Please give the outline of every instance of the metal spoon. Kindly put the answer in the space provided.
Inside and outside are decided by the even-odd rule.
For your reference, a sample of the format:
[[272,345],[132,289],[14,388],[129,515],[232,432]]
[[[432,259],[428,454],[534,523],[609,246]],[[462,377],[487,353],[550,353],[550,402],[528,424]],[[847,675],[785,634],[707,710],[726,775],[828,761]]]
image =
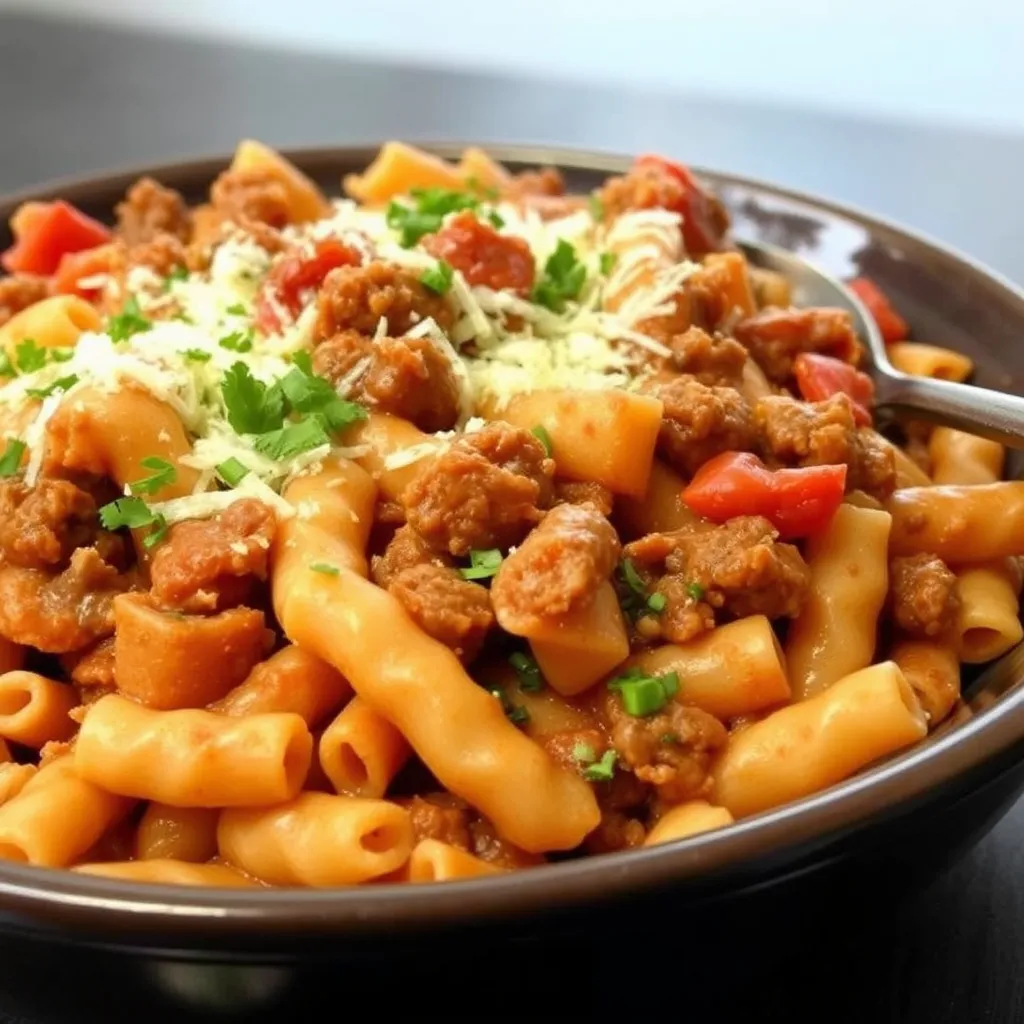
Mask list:
[[796,305],[842,307],[852,312],[857,333],[866,342],[873,370],[876,410],[911,413],[917,417],[953,427],[1000,442],[1013,448],[1024,449],[1024,398],[971,385],[909,375],[895,369],[889,361],[884,342],[873,319],[856,296],[841,283],[793,253],[759,242],[740,242],[740,246],[752,265],[779,272],[791,283]]

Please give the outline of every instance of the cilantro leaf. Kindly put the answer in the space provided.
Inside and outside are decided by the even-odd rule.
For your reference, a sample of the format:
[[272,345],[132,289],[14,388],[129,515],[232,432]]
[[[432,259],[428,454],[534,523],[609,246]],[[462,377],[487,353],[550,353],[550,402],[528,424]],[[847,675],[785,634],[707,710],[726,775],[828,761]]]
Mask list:
[[219,339],[219,346],[230,351],[234,351],[240,353],[245,353],[251,351],[253,347],[254,332],[251,328],[246,331],[235,331]]
[[212,358],[211,353],[201,349],[195,348],[190,348],[183,351],[187,361],[203,363],[207,362]]
[[235,362],[224,375],[221,384],[221,392],[231,427],[238,433],[263,434],[280,429],[283,425],[285,412],[285,400],[283,390],[276,386],[268,388],[262,381],[254,378],[248,366],[242,362]]
[[16,371],[9,357],[6,352],[0,349],[0,377],[10,378],[16,376]]
[[445,215],[462,210],[479,208],[480,199],[470,193],[440,188],[411,189],[410,197],[415,205],[410,206],[393,200],[386,210],[386,222],[389,227],[399,232],[401,246],[408,248],[414,245],[425,235],[439,231]]
[[142,314],[141,309],[135,296],[129,296],[122,309],[121,313],[108,319],[107,333],[114,343],[120,343],[125,341],[136,334],[149,330],[153,323]]
[[606,277],[610,275],[616,265],[618,259],[617,254],[610,252],[603,252],[599,258],[599,265],[600,273]]
[[44,399],[58,391],[67,391],[77,383],[79,379],[76,374],[71,374],[54,381],[45,387],[33,389],[26,389],[26,394],[34,398],[40,399]]
[[15,474],[19,470],[23,456],[27,446],[23,441],[12,439],[8,441],[0,460],[0,477],[9,477]]
[[308,351],[300,350],[293,353],[291,358],[294,365],[304,373],[310,376],[314,374],[311,355]]
[[575,248],[564,239],[559,239],[554,251],[545,263],[543,274],[535,284],[531,293],[531,300],[557,313],[563,312],[567,300],[574,299],[578,296],[586,278],[586,268],[578,258]]
[[159,457],[149,456],[141,460],[142,467],[152,471],[150,475],[128,484],[133,494],[153,494],[177,480],[177,471],[173,464]]
[[166,538],[168,526],[163,515],[150,509],[142,499],[135,497],[123,497],[99,508],[99,517],[102,528],[109,530],[116,530],[121,528],[138,529],[149,526],[153,528],[142,541],[148,550]]
[[270,458],[280,461],[329,443],[330,439],[320,418],[316,416],[310,416],[300,421],[290,423],[278,429],[258,434],[253,443],[256,450]]
[[340,397],[329,382],[324,378],[307,373],[297,366],[277,382],[291,411],[318,415],[325,430],[337,431],[365,418],[368,414],[363,406]]
[[231,315],[240,316],[244,316],[248,315],[248,310],[244,304],[240,302],[231,305],[226,308],[226,312]]
[[15,347],[15,361],[18,371],[24,374],[32,373],[44,367],[47,357],[46,349],[39,346],[33,338],[25,338]]

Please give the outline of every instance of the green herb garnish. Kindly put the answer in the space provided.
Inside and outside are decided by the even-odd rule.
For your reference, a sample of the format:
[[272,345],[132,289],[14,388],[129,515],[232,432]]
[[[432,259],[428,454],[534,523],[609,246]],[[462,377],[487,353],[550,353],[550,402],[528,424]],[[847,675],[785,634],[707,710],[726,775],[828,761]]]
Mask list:
[[129,296],[122,309],[121,313],[111,318],[108,323],[107,332],[113,343],[120,343],[125,341],[136,334],[149,330],[152,325],[151,321],[144,316],[135,296]]
[[231,457],[216,466],[215,469],[219,477],[231,488],[237,487],[244,477],[250,472],[248,468],[235,457]]
[[527,692],[538,692],[544,688],[544,680],[540,669],[535,659],[523,652],[515,652],[508,659],[509,663],[516,673],[521,689]]
[[2,455],[0,455],[0,477],[9,477],[18,472],[26,447],[25,443],[16,439],[10,439],[7,443]]
[[147,549],[153,547],[164,539],[167,533],[168,525],[162,514],[154,512],[138,497],[123,497],[99,508],[99,520],[104,529],[113,530],[123,528],[140,529],[148,526],[152,528],[143,541]]
[[585,767],[582,774],[587,781],[596,782],[610,781],[614,776],[615,766],[618,756],[615,750],[607,750],[600,760]]
[[336,566],[323,562],[316,562],[309,565],[310,570],[319,573],[337,577],[340,573],[340,569]]
[[37,399],[44,399],[59,391],[63,392],[67,391],[77,383],[79,379],[76,374],[71,374],[64,377],[60,378],[43,388],[34,388],[26,389],[26,394]]
[[679,691],[679,680],[678,673],[673,671],[660,676],[645,675],[641,670],[634,668],[607,683],[608,689],[619,692],[625,712],[636,717],[647,717],[660,711]]
[[470,193],[439,188],[411,189],[410,196],[414,205],[410,206],[393,200],[386,210],[386,222],[389,227],[399,232],[401,246],[408,248],[414,245],[425,235],[437,232],[441,228],[444,217],[453,212],[479,208],[480,199]]
[[42,369],[47,359],[46,349],[39,346],[33,338],[25,338],[15,347],[15,362],[19,372],[25,374],[31,373]]
[[177,477],[177,472],[175,466],[162,458],[152,456],[141,459],[141,466],[146,469],[151,470],[151,474],[129,484],[132,494],[154,494],[175,481]]
[[586,278],[586,269],[583,263],[579,260],[574,247],[564,239],[559,239],[555,250],[545,263],[543,274],[535,284],[531,293],[531,300],[559,314],[564,310],[566,301],[577,297]]
[[551,457],[553,452],[552,440],[549,431],[542,425],[537,425],[530,429],[530,433],[534,435],[540,442],[544,448],[547,457]]
[[420,275],[419,280],[425,287],[439,295],[444,295],[450,290],[453,278],[453,268],[443,259],[437,262],[434,267],[428,268]]

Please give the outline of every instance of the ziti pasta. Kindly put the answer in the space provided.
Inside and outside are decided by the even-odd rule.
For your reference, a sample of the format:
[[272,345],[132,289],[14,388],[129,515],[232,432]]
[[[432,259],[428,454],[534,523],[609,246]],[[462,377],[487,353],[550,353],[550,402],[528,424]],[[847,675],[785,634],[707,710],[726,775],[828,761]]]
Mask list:
[[[787,281],[750,267],[731,241],[725,208],[682,164],[647,155],[588,195],[570,195],[553,168],[512,173],[475,148],[455,164],[394,142],[335,199],[269,147],[246,140],[199,207],[148,177],[134,183],[106,226],[60,200],[27,203],[13,214],[0,301],[0,858],[112,878],[200,886],[319,886],[415,883],[490,876],[546,862],[678,840],[820,790],[920,740],[959,700],[959,664],[995,658],[1019,640],[1022,483],[1001,481],[1002,449],[953,430],[914,435],[914,448],[874,431],[871,380],[857,368],[862,348],[843,310],[792,308]],[[907,337],[907,326],[871,282],[856,281],[906,371],[962,377],[970,361]]]

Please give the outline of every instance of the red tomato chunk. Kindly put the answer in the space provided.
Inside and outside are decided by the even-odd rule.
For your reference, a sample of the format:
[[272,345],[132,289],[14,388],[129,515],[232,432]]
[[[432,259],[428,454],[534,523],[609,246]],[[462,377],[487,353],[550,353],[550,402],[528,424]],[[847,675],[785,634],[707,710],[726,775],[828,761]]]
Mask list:
[[907,338],[909,331],[907,323],[893,308],[887,297],[875,283],[866,278],[858,278],[849,282],[848,286],[858,297],[875,321],[885,343],[897,342]]
[[16,242],[0,256],[0,263],[7,271],[49,275],[55,272],[66,254],[93,248],[109,241],[112,236],[108,228],[63,200],[50,203],[29,202],[19,208],[10,220]]
[[854,420],[860,426],[869,426],[872,421],[870,407],[874,397],[874,384],[870,377],[849,364],[841,360],[815,353],[799,353],[794,363],[794,373],[801,396],[808,402],[820,402],[838,393],[846,394],[852,400]]
[[486,287],[496,290],[509,290],[524,295],[528,293],[533,283],[535,269],[533,256],[526,241],[520,238],[503,236],[489,226],[480,222],[471,212],[463,212],[456,216],[440,231],[424,239],[423,245],[432,255],[444,260],[461,273],[469,285]]

